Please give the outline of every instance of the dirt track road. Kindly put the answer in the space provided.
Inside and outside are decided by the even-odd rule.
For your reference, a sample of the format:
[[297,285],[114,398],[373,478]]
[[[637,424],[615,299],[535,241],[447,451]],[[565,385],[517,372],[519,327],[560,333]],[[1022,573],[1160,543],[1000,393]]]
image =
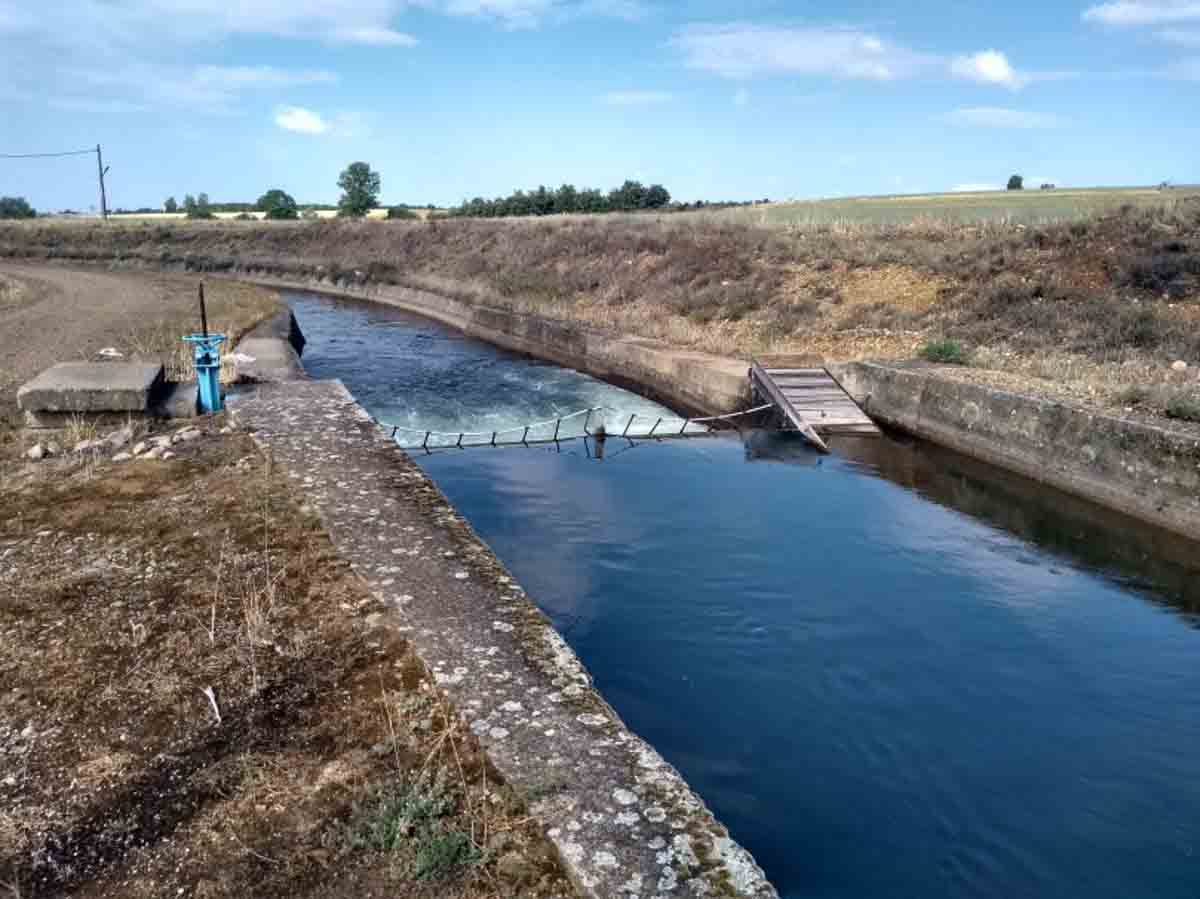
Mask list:
[[[0,404],[11,405],[19,385],[55,362],[88,358],[105,346],[127,346],[130,336],[150,322],[181,313],[194,300],[195,280],[180,276],[124,275],[61,268],[2,264],[0,268],[0,285],[11,288],[0,292]],[[16,280],[15,291],[8,280]]]

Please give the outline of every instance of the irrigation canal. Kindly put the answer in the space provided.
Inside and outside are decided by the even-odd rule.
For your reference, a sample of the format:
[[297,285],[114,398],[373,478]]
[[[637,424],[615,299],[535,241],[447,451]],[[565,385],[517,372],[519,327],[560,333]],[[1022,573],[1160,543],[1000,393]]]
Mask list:
[[[1041,897],[1194,899],[1200,892],[1200,583],[1194,547],[936,448],[894,439],[835,438],[833,456],[819,458],[793,439],[762,432],[629,446],[610,439],[602,462],[585,440],[532,448],[477,449],[413,455],[555,622],[622,717],[678,768],[787,897]],[[649,401],[580,374],[514,355],[389,307],[292,294],[289,298],[308,340],[304,365],[315,378],[339,378],[384,423],[433,431],[496,430],[596,405],[649,416],[673,415]]]

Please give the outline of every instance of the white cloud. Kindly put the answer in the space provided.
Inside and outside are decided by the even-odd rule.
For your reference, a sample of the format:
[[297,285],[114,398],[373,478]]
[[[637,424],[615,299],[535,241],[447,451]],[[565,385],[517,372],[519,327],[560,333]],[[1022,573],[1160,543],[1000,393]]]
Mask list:
[[1017,89],[1028,83],[1028,77],[1017,72],[1003,53],[994,49],[990,49],[973,54],[954,57],[951,63],[951,72],[956,77],[987,84],[992,84]]
[[289,131],[307,134],[322,134],[329,130],[329,124],[318,114],[303,107],[291,106],[281,106],[275,111],[274,120],[275,124],[282,129]]
[[694,25],[678,30],[668,43],[683,53],[687,67],[713,72],[728,78],[744,78],[765,74],[824,75],[840,78],[888,81],[909,76],[935,62],[935,58],[892,43],[860,29],[835,27],[779,27],[734,23],[721,25]]
[[658,105],[670,102],[673,98],[672,94],[668,92],[655,90],[628,90],[626,91],[612,91],[603,95],[602,100],[605,104],[615,106],[641,106]]
[[739,88],[734,95],[733,101],[736,107],[744,107],[748,105],[750,100],[750,92],[744,88]]
[[307,108],[296,106],[280,106],[274,111],[273,122],[281,129],[303,134],[318,135],[339,138],[361,138],[370,134],[370,130],[362,113],[346,111],[339,112],[329,118]]
[[1083,20],[1114,26],[1131,26],[1162,25],[1193,21],[1200,21],[1200,3],[1193,0],[1161,0],[1157,2],[1145,2],[1145,0],[1119,0],[1090,7],[1083,14]]
[[1156,33],[1157,38],[1167,43],[1189,48],[1200,48],[1200,29],[1193,30],[1181,29],[1166,29]]
[[969,107],[957,109],[940,118],[944,121],[951,124],[1004,129],[1043,129],[1060,127],[1066,124],[1065,120],[1055,115],[996,107]]
[[370,46],[381,46],[412,47],[418,43],[417,39],[410,35],[385,27],[369,25],[352,28],[345,28],[337,29],[331,34],[331,39],[340,43],[360,44]]
[[971,193],[997,191],[1003,189],[999,185],[988,183],[964,183],[953,186],[950,190],[951,193]]

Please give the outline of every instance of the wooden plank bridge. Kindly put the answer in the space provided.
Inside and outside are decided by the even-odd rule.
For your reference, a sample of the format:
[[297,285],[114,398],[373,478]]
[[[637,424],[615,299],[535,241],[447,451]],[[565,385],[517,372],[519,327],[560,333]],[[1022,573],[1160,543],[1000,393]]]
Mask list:
[[824,367],[814,366],[802,357],[765,357],[753,361],[750,373],[751,386],[756,395],[775,406],[782,418],[820,450],[828,452],[823,435],[879,436],[880,430]]

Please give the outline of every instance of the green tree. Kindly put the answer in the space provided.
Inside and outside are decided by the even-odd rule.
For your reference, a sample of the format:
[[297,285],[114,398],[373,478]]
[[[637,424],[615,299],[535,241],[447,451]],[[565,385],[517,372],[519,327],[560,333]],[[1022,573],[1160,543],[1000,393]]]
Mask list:
[[338,204],[339,216],[360,217],[364,216],[376,206],[381,188],[381,179],[379,173],[373,171],[366,162],[353,162],[340,174],[337,184],[343,192]]
[[557,213],[573,213],[579,211],[579,196],[578,192],[574,186],[569,184],[562,184],[555,193],[554,200],[554,208]]
[[1013,191],[1022,190],[1024,186],[1024,178],[1019,174],[1013,174],[1009,179],[1007,185],[1007,190]]
[[10,197],[0,197],[0,219],[13,219],[34,218],[37,214],[24,197]]
[[163,202],[163,210],[167,213],[176,213],[178,210],[178,204],[174,197],[175,196],[170,196]]
[[281,189],[271,189],[257,199],[255,206],[258,210],[264,212],[266,218],[276,220],[297,219],[299,215],[297,204],[293,197]]
[[387,214],[387,219],[410,220],[414,220],[421,217],[411,209],[405,206],[393,206],[388,209]]
[[650,186],[647,190],[645,196],[645,208],[660,208],[669,204],[670,200],[670,194],[662,185],[656,184]]
[[195,199],[190,195],[185,195],[184,206],[186,216],[191,219],[210,219],[214,218],[209,199],[207,194],[202,192]]

